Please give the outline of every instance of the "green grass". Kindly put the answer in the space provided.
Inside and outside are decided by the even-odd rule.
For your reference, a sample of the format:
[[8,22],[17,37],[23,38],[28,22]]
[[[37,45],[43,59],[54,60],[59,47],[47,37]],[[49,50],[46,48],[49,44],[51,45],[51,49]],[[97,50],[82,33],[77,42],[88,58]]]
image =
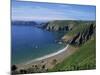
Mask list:
[[[79,23],[76,25],[74,25],[74,28],[65,35],[69,36],[67,35],[72,36],[73,36],[79,32],[81,33],[82,32],[89,28],[89,26],[90,26],[92,22],[91,23],[87,23],[83,22],[85,23]],[[95,23],[93,23],[94,25],[95,27]]]
[[47,29],[48,28],[55,30],[55,31],[59,29],[59,28],[63,28],[65,26],[69,26],[69,29],[71,26],[72,30],[69,30],[66,34],[65,36],[71,36],[71,37],[75,36],[78,32],[82,32],[88,28],[91,24],[94,24],[95,27],[95,21],[82,21],[68,20],[57,20],[49,22]]
[[[95,40],[95,34],[91,37],[92,39],[92,40],[90,39],[86,42],[80,46],[79,45],[79,49],[73,54],[67,58],[62,62],[57,64],[53,69],[49,69],[50,73],[52,71],[63,71],[67,70],[65,71],[79,70],[94,69],[96,68],[96,52],[95,43],[96,45]],[[88,29],[92,23],[93,25],[94,23],[94,27],[96,26],[95,23],[95,21],[69,21],[71,20],[67,21],[66,20],[64,21],[54,21],[49,23],[49,26],[55,26],[55,28],[63,27],[64,26],[68,25],[68,26],[72,25],[73,26],[72,30],[68,31],[64,36],[68,36],[72,37],[76,35],[76,34],[80,32],[81,33]]]
[[67,33],[67,35],[74,36],[76,33],[81,32],[89,27],[89,25],[78,24],[80,25],[76,25],[72,30]]
[[92,40],[89,40],[80,47],[79,46],[79,50],[78,50],[72,55],[68,58],[66,59],[62,62],[56,65],[53,69],[49,70],[50,71],[63,71],[67,70],[65,71],[79,70],[94,69],[96,68],[96,53],[95,42],[95,38],[92,37]]

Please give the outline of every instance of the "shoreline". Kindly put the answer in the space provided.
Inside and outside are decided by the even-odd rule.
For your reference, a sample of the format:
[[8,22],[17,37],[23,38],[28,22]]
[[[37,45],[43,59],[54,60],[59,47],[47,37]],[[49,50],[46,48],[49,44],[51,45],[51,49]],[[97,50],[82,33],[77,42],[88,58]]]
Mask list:
[[58,64],[60,62],[62,61],[67,57],[73,53],[74,51],[75,53],[75,49],[74,49],[71,47],[70,46],[68,43],[67,46],[64,48],[58,51],[44,56],[39,58],[37,58],[33,60],[31,60],[22,64],[18,64],[17,67],[18,65],[18,70],[23,69],[27,69],[32,67],[32,65],[41,65],[46,64],[47,69],[48,68],[51,68],[55,66],[51,64],[54,59],[56,59]]
[[48,54],[49,55],[45,55],[41,57],[35,59],[27,62],[25,64],[27,65],[32,63],[35,62],[43,60],[54,56],[59,54],[63,52],[67,49],[68,49],[69,45],[69,43],[66,47],[56,52]]

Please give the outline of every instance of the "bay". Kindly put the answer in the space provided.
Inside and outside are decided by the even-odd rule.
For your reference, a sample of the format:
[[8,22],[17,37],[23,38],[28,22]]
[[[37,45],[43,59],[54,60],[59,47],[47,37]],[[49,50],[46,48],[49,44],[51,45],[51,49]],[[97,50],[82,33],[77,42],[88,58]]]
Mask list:
[[32,26],[25,26],[17,25],[19,26],[15,25],[12,25],[12,29],[11,34],[12,32],[12,37],[11,42],[12,40],[12,47],[11,45],[12,50],[11,51],[12,55],[11,59],[12,57],[12,64],[18,64],[29,61],[30,60],[32,60],[43,56],[51,53],[57,52],[59,50],[64,48],[66,46],[62,44],[58,44],[57,40],[58,41],[64,34],[63,32],[50,32],[43,29]]

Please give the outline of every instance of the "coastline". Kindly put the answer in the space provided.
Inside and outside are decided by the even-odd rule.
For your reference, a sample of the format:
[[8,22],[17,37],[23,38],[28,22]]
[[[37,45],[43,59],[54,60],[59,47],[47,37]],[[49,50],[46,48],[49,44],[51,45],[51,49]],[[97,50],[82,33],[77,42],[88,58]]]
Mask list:
[[35,62],[39,61],[52,57],[61,53],[68,49],[69,45],[69,43],[66,47],[56,52],[46,55],[43,56],[39,58],[37,58],[26,63],[25,64],[27,65],[32,63]]
[[52,62],[55,58],[57,61],[57,63],[59,63],[69,56],[74,53],[76,49],[72,47],[68,44],[66,47],[58,51],[44,56],[39,58],[37,58],[33,60],[26,62],[22,64],[18,64],[17,67],[18,65],[18,70],[23,69],[27,69],[31,67],[33,66],[31,65],[41,65],[46,64],[46,68],[53,68],[55,65],[52,64]]

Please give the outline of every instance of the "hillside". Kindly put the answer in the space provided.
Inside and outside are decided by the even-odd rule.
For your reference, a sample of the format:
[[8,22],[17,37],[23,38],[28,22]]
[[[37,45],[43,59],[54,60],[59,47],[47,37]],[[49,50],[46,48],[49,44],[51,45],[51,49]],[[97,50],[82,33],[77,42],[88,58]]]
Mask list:
[[[50,71],[63,71],[67,70],[67,71],[71,70],[69,71],[74,70],[82,70],[91,69],[95,69],[96,67],[96,52],[95,43],[96,45],[95,40],[96,40],[95,37],[96,33],[95,32],[95,25],[96,27],[95,21],[54,21],[50,23],[49,23],[47,27],[46,28],[46,29],[52,31],[50,30],[55,31],[60,31],[61,29],[64,30],[66,29],[67,33],[61,38],[62,42],[66,43],[67,45],[69,42],[70,46],[77,47],[78,47],[78,50],[73,54],[67,58],[62,62],[57,64],[54,68],[49,70]],[[66,28],[67,26],[67,30]]]
[[[55,21],[51,21],[46,23],[42,23],[42,26],[39,28],[42,28],[48,31],[55,32],[64,32],[63,36],[59,40],[61,44],[69,45],[69,47],[66,51],[61,54],[59,54],[56,56],[46,59],[43,60],[38,63],[37,62],[34,64],[29,64],[31,65],[27,68],[20,69],[14,70],[16,69],[16,65],[13,65],[12,68],[13,69],[12,73],[20,74],[20,73],[24,74],[29,73],[34,73],[49,72],[66,71],[81,70],[85,70],[96,69],[96,25],[95,21],[80,21],[64,20],[57,20]],[[63,59],[60,62],[59,59]],[[59,57],[60,56],[62,58],[59,58]],[[57,58],[58,56],[59,60]],[[52,68],[51,66],[52,64]]]
[[79,48],[77,51],[78,52],[76,52],[68,58],[66,59],[62,62],[58,64],[51,70],[49,71],[63,71],[68,70],[66,71],[76,70],[80,70],[95,69],[96,67],[96,58],[95,60],[96,56],[96,52],[95,43],[95,38],[93,37],[92,36],[91,40],[89,40],[80,47]]
[[63,30],[61,31],[68,30],[66,31],[71,30],[74,28],[75,28],[80,25],[87,25],[91,23],[96,23],[93,21],[87,21],[73,20],[54,20],[56,21],[51,21],[45,24],[44,23],[44,27],[46,30],[53,31],[59,31]]

